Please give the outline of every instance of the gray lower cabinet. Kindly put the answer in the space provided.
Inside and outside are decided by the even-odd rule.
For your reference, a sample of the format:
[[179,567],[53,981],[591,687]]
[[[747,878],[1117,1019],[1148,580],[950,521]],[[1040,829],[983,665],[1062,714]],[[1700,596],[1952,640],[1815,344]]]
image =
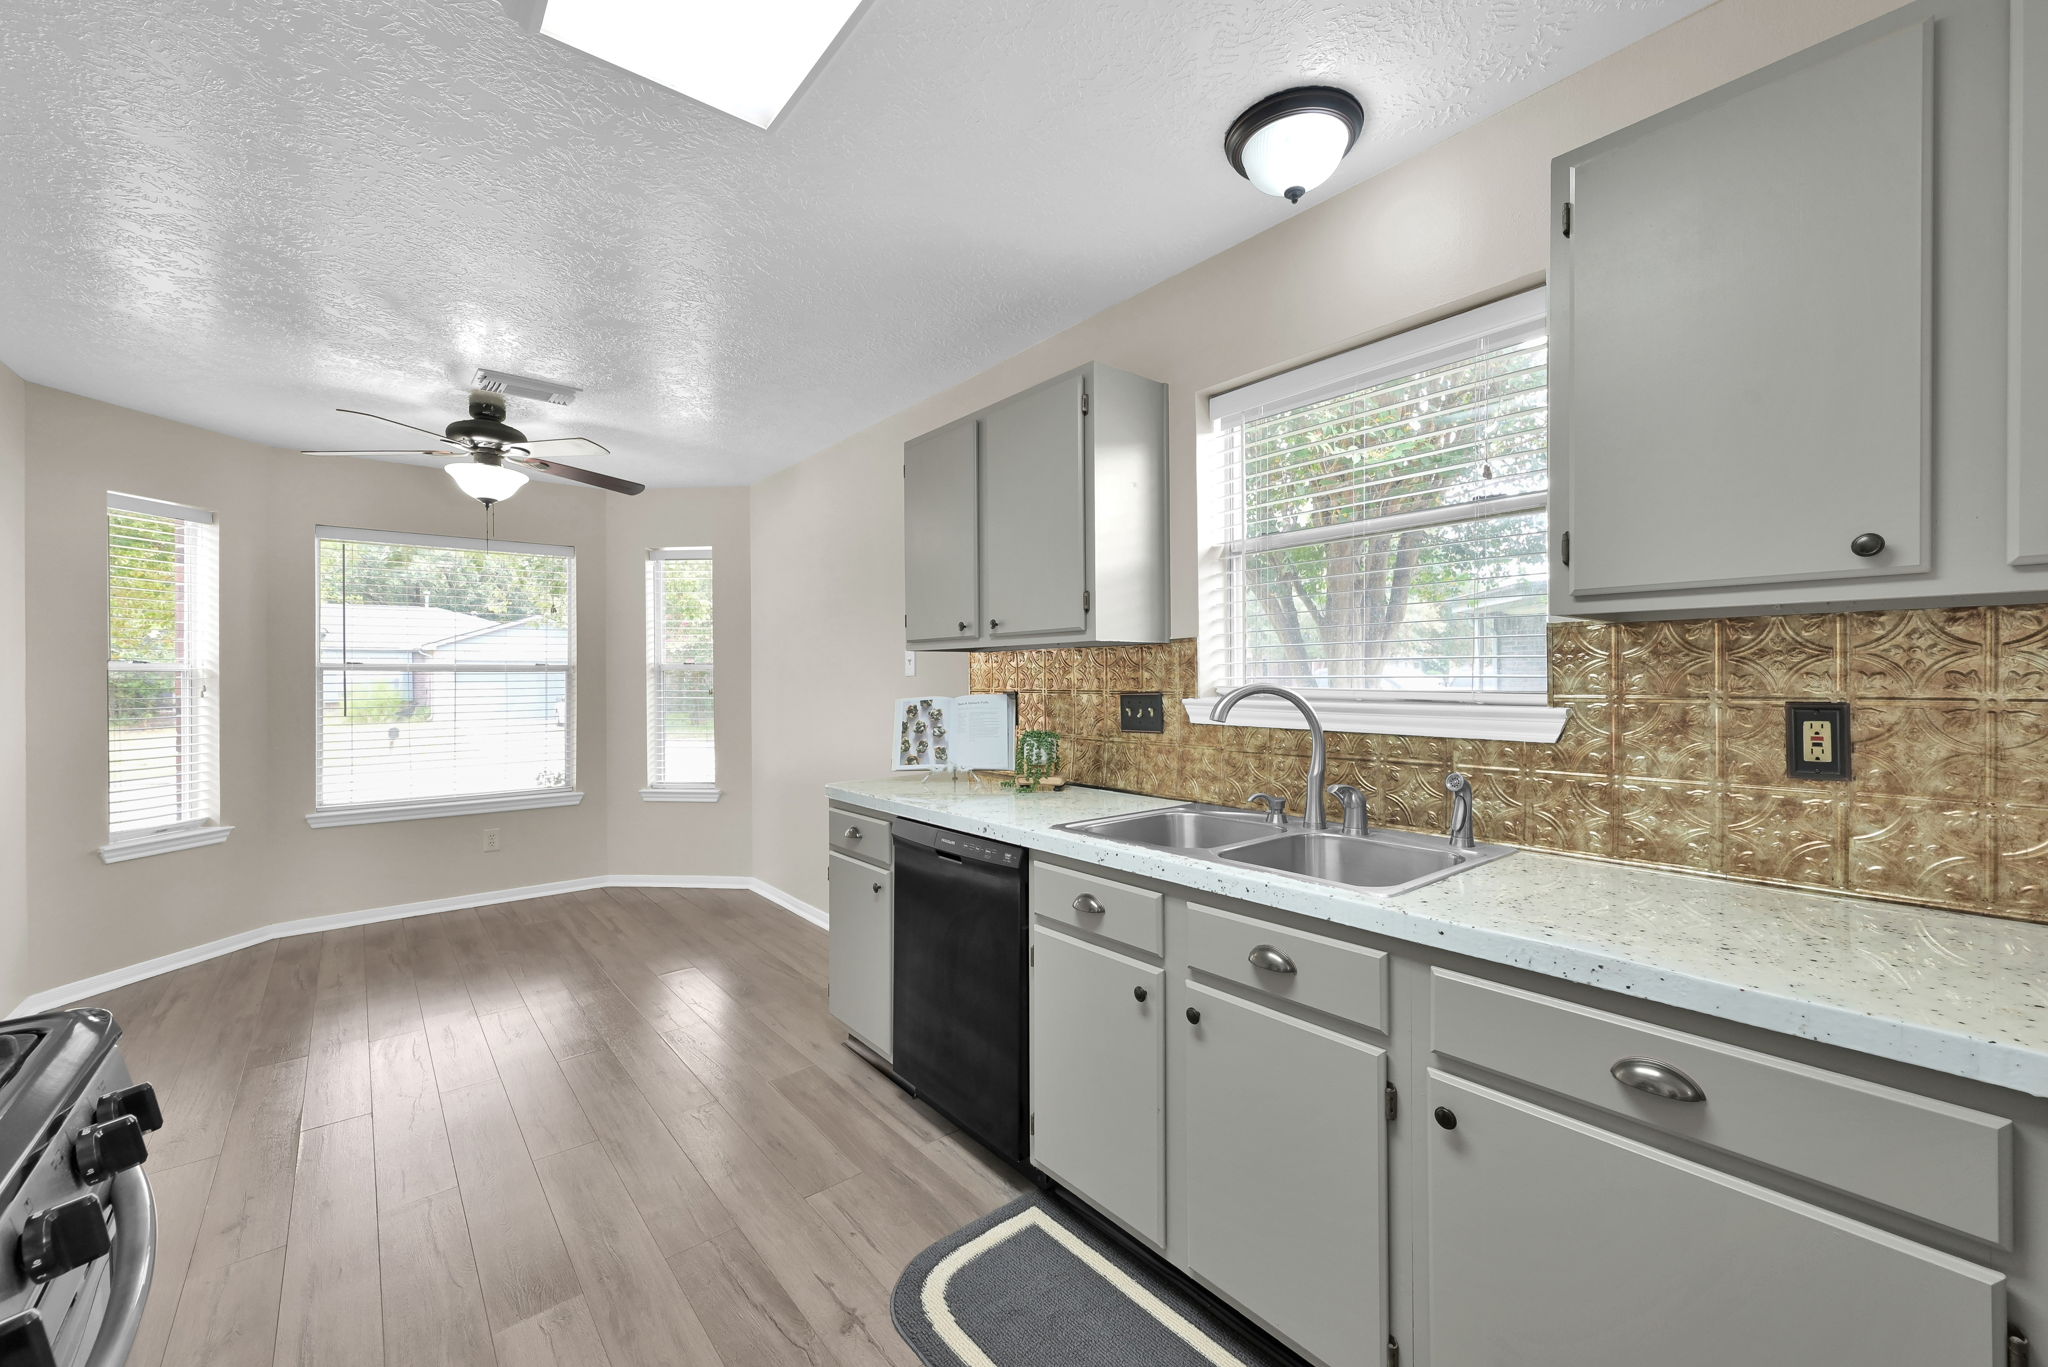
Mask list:
[[1194,1274],[1328,1367],[1367,1367],[1385,1362],[1387,1336],[1385,1051],[1370,1044],[1191,981],[1186,984],[1187,1013],[1173,1027],[1187,1031],[1184,1079],[1171,1122],[1183,1145],[1181,1253]]
[[1164,973],[1161,968],[1041,926],[1031,929],[1030,1036],[1031,1062],[1031,1158],[1036,1165],[1154,1246],[1164,1246],[1165,1130]]
[[1767,1367],[1851,1364],[1859,1367],[1991,1367],[2004,1361],[2004,1275],[1465,1080],[1430,1072],[1426,1204],[1428,1360],[1439,1367],[1723,1367],[1738,1363]]
[[830,926],[829,955],[829,1008],[834,1018],[886,1060],[892,1053],[893,972],[893,907],[889,871],[834,852],[829,856],[828,887]]

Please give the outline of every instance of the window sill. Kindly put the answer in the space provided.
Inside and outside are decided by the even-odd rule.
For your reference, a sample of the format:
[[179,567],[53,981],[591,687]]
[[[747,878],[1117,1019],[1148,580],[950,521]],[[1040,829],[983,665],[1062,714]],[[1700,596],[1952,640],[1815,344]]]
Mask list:
[[[1547,743],[1556,742],[1569,716],[1568,708],[1530,703],[1485,703],[1407,699],[1309,699],[1325,731]],[[1272,696],[1254,696],[1234,706],[1228,722],[1211,722],[1209,714],[1217,699],[1209,697],[1183,699],[1189,720],[1195,724],[1307,730],[1306,724],[1297,708]]]
[[99,857],[107,864],[156,855],[203,847],[224,842],[234,830],[233,826],[207,825],[112,840],[98,849]]
[[317,810],[306,815],[307,824],[316,829],[342,826],[492,813],[574,805],[582,802],[584,793],[573,790],[550,790],[541,792],[496,794],[425,801],[380,803]]
[[640,793],[642,800],[652,802],[717,802],[723,794],[713,783],[681,786],[643,788]]

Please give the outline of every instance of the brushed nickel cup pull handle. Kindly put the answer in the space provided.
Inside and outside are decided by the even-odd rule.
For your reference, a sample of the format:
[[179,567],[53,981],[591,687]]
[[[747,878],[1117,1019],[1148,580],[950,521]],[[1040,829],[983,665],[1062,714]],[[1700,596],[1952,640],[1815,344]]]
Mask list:
[[844,838],[855,842],[864,838],[864,834],[858,826],[849,826],[844,833]]
[[1074,912],[1095,915],[1104,914],[1105,908],[1101,902],[1091,894],[1082,893],[1073,898],[1071,905]]
[[1623,1085],[1663,1099],[1686,1103],[1700,1103],[1707,1098],[1696,1082],[1676,1067],[1653,1059],[1633,1057],[1619,1060],[1610,1069],[1611,1076]]
[[1297,972],[1296,966],[1292,960],[1270,945],[1260,945],[1255,947],[1248,953],[1247,960],[1251,966],[1265,971],[1282,974],[1293,974]]

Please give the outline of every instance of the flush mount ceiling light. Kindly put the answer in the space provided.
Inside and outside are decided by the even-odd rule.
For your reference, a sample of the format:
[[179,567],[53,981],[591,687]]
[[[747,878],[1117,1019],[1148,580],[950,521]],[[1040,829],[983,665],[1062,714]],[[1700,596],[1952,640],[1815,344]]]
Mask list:
[[1298,203],[1304,194],[1327,180],[1355,144],[1363,128],[1364,112],[1359,100],[1341,88],[1304,85],[1267,96],[1243,112],[1230,127],[1225,138],[1225,153],[1233,168],[1263,192]]
[[844,34],[865,0],[753,0],[737,4],[724,0],[500,0],[506,11],[531,32],[538,32],[762,128],[768,129]]

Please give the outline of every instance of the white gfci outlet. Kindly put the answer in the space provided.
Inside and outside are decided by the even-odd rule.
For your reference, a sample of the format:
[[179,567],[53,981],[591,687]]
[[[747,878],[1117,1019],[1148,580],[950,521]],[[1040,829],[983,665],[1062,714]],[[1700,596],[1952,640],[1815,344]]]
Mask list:
[[904,676],[909,677],[914,677],[916,673],[916,667],[917,661],[915,652],[906,650],[904,654]]
[[500,838],[500,828],[493,827],[483,829],[483,852],[497,852],[501,849]]

